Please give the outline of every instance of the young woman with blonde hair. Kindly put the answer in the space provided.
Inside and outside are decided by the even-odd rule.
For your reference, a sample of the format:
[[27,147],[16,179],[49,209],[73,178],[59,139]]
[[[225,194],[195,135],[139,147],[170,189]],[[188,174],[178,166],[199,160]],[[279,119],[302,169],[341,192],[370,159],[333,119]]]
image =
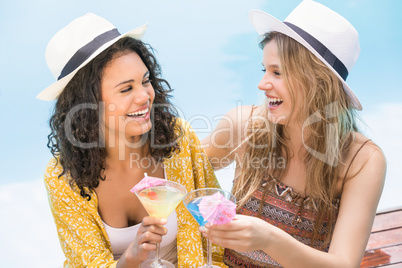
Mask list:
[[357,33],[353,26],[337,13],[315,1],[305,0],[282,22],[261,11],[250,11],[250,17],[253,25],[262,38],[264,76],[258,86],[266,95],[265,104],[255,107],[244,106],[233,109],[218,125],[214,132],[202,141],[215,170],[221,168],[232,161],[236,161],[236,174],[232,191],[238,199],[237,216],[232,222],[224,225],[213,225],[201,230],[212,242],[225,247],[224,263],[232,267],[359,267],[368,239],[384,183],[386,168],[385,158],[380,148],[359,131],[356,110],[362,110],[361,104],[345,81],[350,70],[356,61],[360,50]]

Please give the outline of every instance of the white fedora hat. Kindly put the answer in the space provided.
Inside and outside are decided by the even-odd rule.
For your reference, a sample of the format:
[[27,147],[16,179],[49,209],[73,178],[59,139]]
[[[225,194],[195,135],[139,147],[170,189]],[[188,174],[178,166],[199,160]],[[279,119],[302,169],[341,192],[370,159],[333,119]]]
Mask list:
[[132,37],[140,40],[146,30],[147,24],[134,29],[124,34],[120,34],[115,26],[105,19],[92,13],[89,13],[74,20],[54,35],[47,46],[45,55],[47,64],[50,70],[57,81],[49,86],[37,95],[38,99],[50,101],[57,99],[60,94],[69,82],[78,71],[98,55],[117,41],[124,37]]
[[268,14],[259,10],[250,10],[249,17],[258,34],[262,35],[268,32],[274,31],[282,33],[292,38],[304,46],[316,56],[332,70],[343,83],[343,87],[350,99],[353,107],[358,110],[362,110],[362,107],[358,99],[346,83],[346,78],[357,60],[360,53],[360,48],[357,31],[345,18],[327,7],[321,4],[311,0],[304,0],[295,8],[283,22]]

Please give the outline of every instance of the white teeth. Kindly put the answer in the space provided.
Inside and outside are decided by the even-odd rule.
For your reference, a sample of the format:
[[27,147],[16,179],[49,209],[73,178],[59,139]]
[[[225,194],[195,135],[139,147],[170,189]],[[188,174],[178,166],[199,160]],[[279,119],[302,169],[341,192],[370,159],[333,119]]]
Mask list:
[[283,100],[278,98],[268,98],[268,101],[271,103],[279,102],[283,102]]
[[144,116],[148,113],[149,109],[150,108],[146,108],[146,109],[132,113],[127,114],[127,116]]

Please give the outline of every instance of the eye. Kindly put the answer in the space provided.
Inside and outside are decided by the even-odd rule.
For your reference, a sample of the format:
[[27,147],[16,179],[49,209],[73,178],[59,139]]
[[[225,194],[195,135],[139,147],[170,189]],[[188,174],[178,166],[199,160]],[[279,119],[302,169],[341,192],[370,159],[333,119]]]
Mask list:
[[143,85],[147,85],[151,83],[152,80],[148,78],[146,78],[142,83]]
[[261,64],[262,69],[260,70],[265,73],[266,71],[266,69],[264,65],[265,64]]
[[273,73],[278,76],[280,76],[282,74],[278,71],[274,71]]
[[132,91],[132,87],[130,86],[126,88],[125,88],[119,92],[121,93],[125,93],[130,91],[131,89]]

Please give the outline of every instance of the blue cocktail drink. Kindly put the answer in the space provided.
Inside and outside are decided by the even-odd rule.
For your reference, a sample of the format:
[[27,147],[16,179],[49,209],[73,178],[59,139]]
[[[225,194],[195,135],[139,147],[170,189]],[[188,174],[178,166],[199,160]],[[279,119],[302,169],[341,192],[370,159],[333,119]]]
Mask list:
[[[212,224],[221,224],[225,222],[230,221],[235,216],[236,198],[229,192],[221,189],[211,188],[205,188],[191,191],[184,197],[183,202],[184,205],[201,227],[205,226],[208,221]],[[219,266],[212,265],[211,242],[207,238],[207,264],[200,268],[219,268]],[[231,213],[225,210],[221,210],[225,205],[229,205]]]
[[201,214],[199,210],[199,205],[203,197],[197,197],[189,202],[186,206],[186,207],[190,213],[191,213],[194,218],[199,224],[200,226],[204,226],[206,222]]

